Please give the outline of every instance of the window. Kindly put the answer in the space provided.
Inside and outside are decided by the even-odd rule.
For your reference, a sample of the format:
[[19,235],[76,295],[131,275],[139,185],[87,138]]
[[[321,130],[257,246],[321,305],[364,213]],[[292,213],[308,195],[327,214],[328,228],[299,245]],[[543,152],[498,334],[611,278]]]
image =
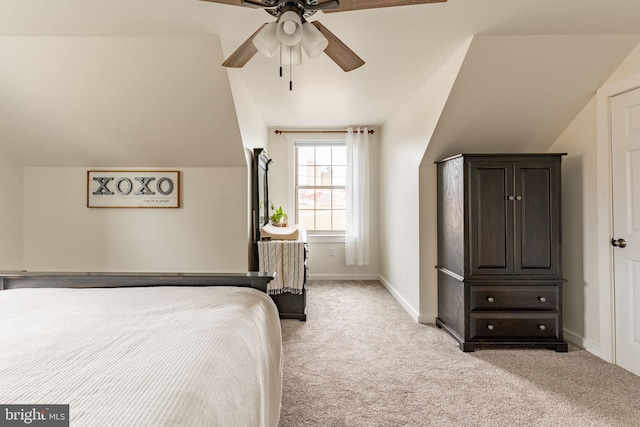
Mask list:
[[346,226],[346,146],[344,142],[295,142],[295,168],[296,216],[298,224],[310,232],[334,232],[344,233]]

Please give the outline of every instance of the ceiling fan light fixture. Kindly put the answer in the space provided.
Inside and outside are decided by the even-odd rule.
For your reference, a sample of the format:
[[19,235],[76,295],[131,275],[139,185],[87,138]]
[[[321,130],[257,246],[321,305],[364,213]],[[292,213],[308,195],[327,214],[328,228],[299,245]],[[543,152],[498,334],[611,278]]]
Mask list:
[[303,34],[301,43],[304,50],[310,58],[314,58],[320,55],[327,47],[329,42],[325,36],[313,24],[306,22],[302,26],[303,30]]
[[290,10],[283,13],[278,20],[276,30],[277,37],[283,45],[292,46],[299,44],[303,36],[303,31],[301,19],[298,13]]
[[271,22],[266,25],[253,39],[253,43],[256,48],[264,55],[270,58],[274,56],[280,46],[280,41],[277,36],[276,32],[277,26],[277,22]]

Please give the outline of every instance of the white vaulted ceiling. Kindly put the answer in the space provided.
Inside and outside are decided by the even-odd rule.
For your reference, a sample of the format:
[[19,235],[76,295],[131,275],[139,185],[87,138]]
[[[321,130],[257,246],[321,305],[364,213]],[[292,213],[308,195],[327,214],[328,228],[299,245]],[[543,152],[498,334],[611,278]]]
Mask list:
[[[76,166],[82,165],[159,166],[166,164],[188,166],[235,166],[244,164],[243,149],[232,94],[242,84],[267,127],[331,127],[351,125],[381,125],[402,105],[473,35],[496,36],[471,45],[469,56],[442,117],[437,137],[444,141],[473,135],[476,127],[488,127],[486,121],[469,120],[463,134],[459,122],[480,106],[509,115],[510,108],[500,108],[497,103],[509,98],[513,86],[505,81],[510,56],[526,62],[526,57],[545,62],[544,67],[514,67],[519,74],[517,84],[558,88],[570,85],[565,102],[558,106],[562,120],[552,126],[562,127],[586,100],[637,42],[640,29],[640,2],[633,0],[450,0],[446,3],[315,15],[310,20],[319,20],[367,62],[363,67],[346,74],[324,55],[293,68],[294,91],[288,91],[288,79],[278,78],[278,60],[256,55],[231,82],[220,63],[263,23],[274,19],[261,10],[190,0],[0,0],[0,147],[25,165]],[[528,117],[535,117],[549,101],[532,89],[524,103]],[[571,41],[568,52],[577,49],[576,57],[554,48],[548,55],[539,49],[569,40],[566,35],[589,36]],[[490,79],[491,63],[503,64],[494,80]],[[530,36],[554,37],[540,44],[532,43]],[[566,78],[582,69],[578,79]],[[484,85],[481,90],[473,86],[476,81]],[[500,123],[490,126],[497,134]],[[493,131],[484,129],[486,139]],[[617,39],[609,35],[629,35]]]
[[593,96],[596,90],[609,77],[616,67],[638,43],[637,35],[525,35],[521,36],[476,36],[472,42],[432,137],[423,164],[431,164],[435,161],[462,152],[546,152],[568,125]]
[[226,72],[219,68],[216,60],[222,57],[220,43],[215,39],[208,38],[108,37],[29,37],[0,40],[2,56],[11,56],[13,60],[0,66],[0,146],[28,166],[169,166],[173,165],[198,166],[241,166],[245,164],[238,125]]

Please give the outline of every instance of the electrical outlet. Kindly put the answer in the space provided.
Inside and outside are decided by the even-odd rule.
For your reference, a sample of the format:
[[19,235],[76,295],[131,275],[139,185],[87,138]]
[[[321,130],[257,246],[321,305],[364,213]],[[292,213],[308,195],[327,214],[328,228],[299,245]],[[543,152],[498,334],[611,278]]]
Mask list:
[[331,247],[329,249],[329,256],[335,256],[335,248]]

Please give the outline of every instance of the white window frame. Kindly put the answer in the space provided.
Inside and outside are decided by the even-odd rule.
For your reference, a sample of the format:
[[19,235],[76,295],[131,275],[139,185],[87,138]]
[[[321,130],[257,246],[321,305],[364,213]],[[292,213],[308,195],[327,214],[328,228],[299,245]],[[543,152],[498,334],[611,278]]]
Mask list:
[[[346,140],[334,141],[329,141],[317,139],[313,141],[296,141],[294,144],[294,175],[293,179],[294,183],[294,201],[295,205],[294,209],[296,221],[299,223],[299,208],[298,191],[300,188],[319,189],[330,190],[339,189],[346,190],[346,185],[324,185],[300,186],[298,182],[298,176],[299,168],[296,147],[346,147]],[[319,235],[344,235],[346,231],[344,228],[340,230],[307,230],[308,234]],[[330,166],[333,167],[333,158]],[[333,207],[327,210],[334,211]],[[314,206],[314,211],[317,210]]]
[[[288,175],[290,178],[288,182],[289,187],[288,192],[291,198],[290,208],[290,212],[294,212],[295,222],[298,223],[297,210],[296,176],[297,169],[295,147],[296,143],[305,144],[320,143],[331,144],[346,144],[346,134],[335,137],[331,137],[321,133],[316,134],[296,133],[289,133],[284,135],[288,143],[289,165]],[[345,231],[308,231],[307,233],[309,242],[314,243],[343,243],[345,238]]]

